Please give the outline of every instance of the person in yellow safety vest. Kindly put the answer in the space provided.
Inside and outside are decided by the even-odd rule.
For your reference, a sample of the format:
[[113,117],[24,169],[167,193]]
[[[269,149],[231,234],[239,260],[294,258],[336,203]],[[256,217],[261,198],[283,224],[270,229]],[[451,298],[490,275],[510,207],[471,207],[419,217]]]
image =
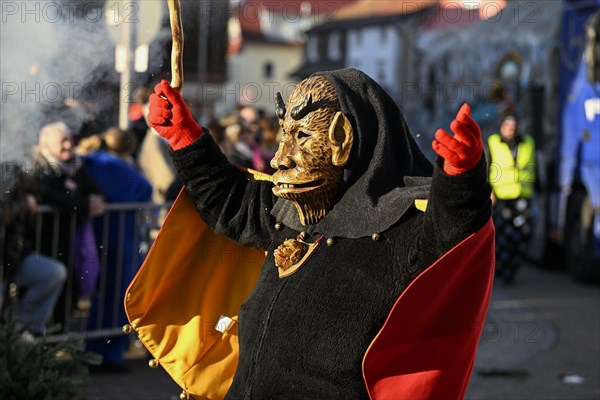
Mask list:
[[515,116],[510,115],[503,118],[500,128],[500,134],[496,133],[489,136],[488,141],[489,180],[493,190],[492,197],[494,204],[494,221],[496,229],[496,273],[506,285],[514,283],[517,270],[522,262],[522,256],[527,246],[532,232],[531,211],[531,201],[534,194],[536,179],[536,168],[535,141],[531,136],[520,134],[517,129],[518,123]]

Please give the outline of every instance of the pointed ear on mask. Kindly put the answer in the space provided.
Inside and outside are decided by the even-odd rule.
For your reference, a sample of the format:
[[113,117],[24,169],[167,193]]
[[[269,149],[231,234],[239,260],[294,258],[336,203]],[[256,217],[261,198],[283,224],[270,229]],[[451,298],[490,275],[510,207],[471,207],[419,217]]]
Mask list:
[[332,151],[332,163],[336,166],[343,166],[347,163],[353,143],[353,131],[351,123],[342,112],[337,112],[334,117],[329,127],[328,134]]

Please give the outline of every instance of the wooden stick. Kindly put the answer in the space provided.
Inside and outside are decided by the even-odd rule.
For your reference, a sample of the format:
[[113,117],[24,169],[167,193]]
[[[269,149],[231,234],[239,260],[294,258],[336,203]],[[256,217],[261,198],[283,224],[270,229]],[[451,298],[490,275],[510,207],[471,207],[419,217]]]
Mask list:
[[180,4],[179,0],[167,0],[169,9],[170,22],[172,33],[171,71],[172,75],[171,86],[178,91],[181,91],[183,83],[183,51],[184,43],[183,30],[182,26]]

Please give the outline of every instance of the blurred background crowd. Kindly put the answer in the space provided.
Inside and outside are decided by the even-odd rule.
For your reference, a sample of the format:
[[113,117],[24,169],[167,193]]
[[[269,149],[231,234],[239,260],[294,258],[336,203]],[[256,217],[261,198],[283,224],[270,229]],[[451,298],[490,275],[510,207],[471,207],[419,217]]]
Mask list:
[[[182,185],[169,156],[169,143],[146,124],[150,89],[141,87],[129,109],[129,130],[111,127],[105,131],[87,135],[75,132],[56,114],[39,132],[38,142],[31,150],[31,155],[24,167],[14,162],[2,163],[3,178],[2,217],[3,268],[2,285],[3,310],[13,305],[24,329],[24,337],[31,340],[44,335],[50,322],[63,324],[61,332],[85,329],[96,331],[105,329],[104,337],[127,323],[122,304],[125,292],[166,215],[169,206],[179,195]],[[269,164],[277,148],[278,123],[249,106],[240,106],[231,114],[208,122],[207,127],[231,162],[243,167],[269,173],[273,171]],[[88,348],[103,355],[105,368],[118,368],[130,341],[124,336],[117,336],[109,340],[88,340]]]

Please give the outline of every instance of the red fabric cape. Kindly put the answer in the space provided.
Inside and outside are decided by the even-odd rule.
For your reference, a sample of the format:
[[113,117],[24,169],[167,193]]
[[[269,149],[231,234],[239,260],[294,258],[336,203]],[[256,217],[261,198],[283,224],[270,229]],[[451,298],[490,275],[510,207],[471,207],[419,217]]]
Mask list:
[[393,307],[384,325],[366,352],[363,362],[363,375],[371,399],[462,399],[472,371],[478,341],[483,327],[492,289],[494,270],[494,228],[491,219],[484,227],[461,242],[416,278],[403,293]]

